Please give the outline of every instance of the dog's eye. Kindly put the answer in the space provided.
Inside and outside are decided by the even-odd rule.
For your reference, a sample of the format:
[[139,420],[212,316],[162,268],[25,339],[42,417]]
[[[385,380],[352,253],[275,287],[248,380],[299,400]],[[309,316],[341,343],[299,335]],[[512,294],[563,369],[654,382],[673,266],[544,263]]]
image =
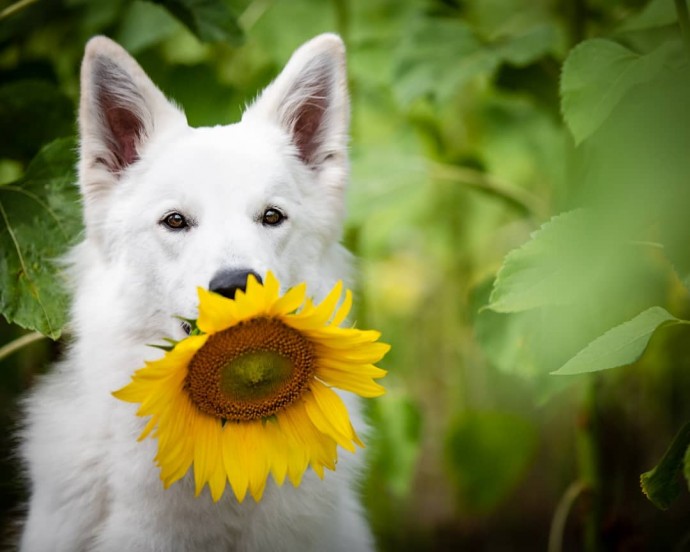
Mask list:
[[262,224],[266,226],[277,226],[281,224],[287,217],[283,213],[277,209],[273,208],[269,208],[263,213],[262,220]]
[[173,230],[181,230],[187,227],[188,225],[187,221],[184,216],[179,213],[175,212],[167,215],[162,221],[164,225]]

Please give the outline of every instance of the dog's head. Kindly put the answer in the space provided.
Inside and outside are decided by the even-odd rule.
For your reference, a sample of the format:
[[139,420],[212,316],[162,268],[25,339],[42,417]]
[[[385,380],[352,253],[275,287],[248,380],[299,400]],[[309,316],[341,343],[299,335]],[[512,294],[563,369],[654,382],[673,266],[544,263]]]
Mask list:
[[296,51],[280,75],[260,95],[237,124],[204,128],[190,128],[183,113],[167,100],[132,57],[111,40],[99,36],[88,43],[82,69],[80,117],[81,152],[79,170],[88,245],[101,272],[108,271],[108,285],[119,287],[116,293],[123,302],[155,304],[145,316],[168,321],[172,315],[193,316],[197,286],[208,287],[231,296],[237,288],[242,288],[250,271],[261,277],[270,269],[286,287],[305,280],[319,294],[319,285],[325,288],[343,274],[345,254],[338,244],[344,213],[344,191],[348,175],[347,142],[349,115],[343,43],[336,35],[327,34],[316,37]]

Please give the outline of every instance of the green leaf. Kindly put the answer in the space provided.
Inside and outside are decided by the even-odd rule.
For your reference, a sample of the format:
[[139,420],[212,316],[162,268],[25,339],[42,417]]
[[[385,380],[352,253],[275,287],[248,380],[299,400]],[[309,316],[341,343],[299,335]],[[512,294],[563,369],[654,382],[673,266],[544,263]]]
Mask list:
[[549,52],[554,46],[558,39],[556,31],[552,25],[546,24],[541,24],[530,28],[521,33],[497,39],[495,43],[491,45],[494,50],[501,60],[516,66],[525,66],[537,60]]
[[216,42],[223,41],[235,45],[241,44],[243,40],[243,32],[237,20],[226,3],[221,0],[148,0],[163,6],[201,40],[205,42]]
[[615,42],[604,39],[591,39],[581,43],[571,51],[564,64],[561,79],[562,112],[568,126],[578,144],[595,132],[608,117],[623,97],[638,84],[652,80],[662,68],[670,53],[678,47],[676,41],[670,41],[648,54],[644,55],[638,54]]
[[617,29],[618,32],[653,28],[671,25],[677,22],[677,14],[673,4],[674,3],[667,0],[652,0],[637,14],[631,17],[625,19]]
[[455,484],[459,500],[463,506],[477,513],[486,513],[494,508],[513,491],[525,473],[534,455],[537,443],[537,431],[532,423],[520,417],[510,414],[498,412],[470,412],[462,415],[451,425],[446,450],[452,480]]
[[434,94],[441,102],[446,101],[459,89],[475,77],[492,73],[504,62],[520,65],[525,65],[539,58],[552,48],[557,39],[555,31],[548,25],[540,25],[509,35],[503,35],[486,40],[478,36],[467,22],[457,19],[424,17],[416,20],[415,25],[407,34],[399,49],[394,74],[396,92],[401,103],[407,104],[419,97]]
[[681,487],[678,480],[679,475],[682,470],[687,480],[690,481],[689,465],[690,457],[690,421],[680,429],[659,463],[651,470],[642,474],[640,478],[642,490],[647,497],[654,505],[663,510],[668,509],[672,502],[677,499],[681,491]]
[[29,166],[25,175],[20,181],[0,187],[0,310],[6,319],[25,328],[36,330],[54,339],[59,336],[66,319],[68,300],[63,288],[57,261],[74,242],[80,231],[80,205],[78,191],[75,183],[76,143],[74,139],[60,139],[43,148]]
[[594,239],[596,228],[588,214],[581,210],[576,210],[556,216],[531,235],[531,239],[521,247],[510,252],[505,258],[504,262],[497,275],[488,308],[497,312],[517,312],[548,305],[563,305],[571,303],[577,295],[576,291],[586,287],[588,282],[596,278],[594,272],[586,272],[595,265],[591,261],[592,256],[597,254],[595,247],[602,245],[600,239]]
[[630,364],[639,359],[656,329],[666,325],[688,323],[676,318],[661,307],[655,306],[644,311],[632,319],[611,329],[593,341],[568,361],[559,369],[552,373],[558,375],[567,375],[598,371],[609,369]]
[[152,2],[131,2],[124,13],[115,40],[132,54],[137,54],[169,37],[181,29],[181,22],[163,7]]

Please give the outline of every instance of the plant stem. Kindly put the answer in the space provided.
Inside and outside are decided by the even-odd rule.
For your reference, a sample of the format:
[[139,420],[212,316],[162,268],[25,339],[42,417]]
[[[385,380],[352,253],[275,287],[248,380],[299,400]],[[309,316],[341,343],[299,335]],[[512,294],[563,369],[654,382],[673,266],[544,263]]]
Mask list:
[[46,337],[42,334],[38,332],[34,332],[22,336],[6,344],[0,348],[0,362],[18,350],[28,345]]
[[581,480],[577,480],[568,487],[558,504],[553,517],[549,533],[548,552],[561,552],[563,543],[563,537],[568,516],[576,500],[587,488],[586,484]]
[[684,42],[690,52],[690,18],[687,5],[685,0],[674,0],[680,29],[680,32]]
[[20,0],[12,4],[7,7],[0,12],[0,21],[6,18],[36,2],[37,0]]
[[589,552],[597,552],[600,548],[601,491],[601,485],[600,462],[598,446],[597,409],[596,399],[598,378],[592,377],[588,382],[582,407],[579,416],[576,438],[576,445],[580,477],[581,482],[584,486],[583,490],[588,502],[586,506],[584,524],[584,551]]
[[547,212],[546,206],[538,197],[519,187],[502,181],[493,176],[471,168],[438,163],[431,163],[431,178],[459,183],[501,199],[512,207],[525,214],[539,219],[545,217]]
[[269,7],[271,2],[268,0],[253,0],[238,18],[238,22],[241,28],[247,33],[261,18]]

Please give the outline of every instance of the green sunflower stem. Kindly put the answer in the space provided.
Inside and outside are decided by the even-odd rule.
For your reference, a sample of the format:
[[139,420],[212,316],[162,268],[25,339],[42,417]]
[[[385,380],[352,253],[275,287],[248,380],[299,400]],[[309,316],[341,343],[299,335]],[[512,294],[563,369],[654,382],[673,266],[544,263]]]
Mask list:
[[601,550],[600,534],[601,522],[601,490],[600,453],[598,445],[597,400],[598,380],[594,376],[588,383],[578,418],[576,434],[576,445],[578,464],[585,502],[584,519],[584,551],[589,552],[597,552]]

